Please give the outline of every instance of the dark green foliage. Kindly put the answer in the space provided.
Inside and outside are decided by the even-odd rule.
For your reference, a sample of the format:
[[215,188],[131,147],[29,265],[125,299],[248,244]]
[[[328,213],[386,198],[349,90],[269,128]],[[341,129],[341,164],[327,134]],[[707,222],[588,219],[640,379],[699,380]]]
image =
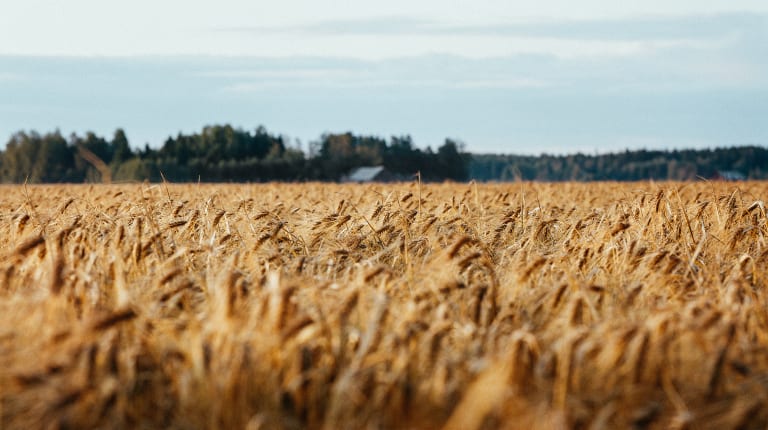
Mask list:
[[114,134],[111,144],[112,159],[111,163],[117,166],[131,158],[133,154],[130,148],[128,140],[123,130],[121,129],[117,129]]
[[712,178],[717,176],[718,172],[731,171],[738,172],[750,179],[768,179],[768,148],[753,146],[695,150],[652,151],[642,150],[596,155],[577,154],[562,156],[545,155],[535,156],[499,155],[491,154],[473,155],[470,167],[470,178],[483,181],[494,180],[500,181],[521,180],[559,181],[582,181],[605,180],[626,181],[654,179],[659,180],[692,180],[698,178]]
[[67,140],[57,131],[41,135],[36,132],[20,132],[13,135],[0,155],[0,183],[85,182],[101,181],[101,175],[93,165],[82,157],[80,151],[84,149],[96,155],[112,172],[115,181],[161,181],[163,177],[172,182],[239,182],[339,180],[356,167],[382,165],[397,178],[410,181],[418,171],[424,181],[456,180],[504,181],[517,180],[565,181],[619,180],[685,180],[714,177],[720,172],[738,172],[750,179],[768,179],[768,149],[754,146],[697,150],[655,151],[642,150],[598,155],[575,154],[564,156],[543,155],[535,156],[468,154],[460,142],[448,139],[436,150],[416,148],[410,136],[394,136],[388,141],[379,137],[348,133],[322,135],[319,140],[311,143],[309,154],[287,144],[284,137],[271,134],[262,126],[250,131],[226,125],[205,126],[200,133],[169,137],[158,150],[145,145],[141,150],[133,151],[123,130],[117,129],[110,141],[91,132],[84,136],[72,135]]
[[74,147],[68,144],[58,131],[42,136],[35,132],[26,133],[22,132],[17,133],[11,137],[0,157],[0,176],[2,182],[21,183],[27,181],[31,183],[48,182],[82,181],[84,173],[76,168]]
[[357,167],[382,165],[389,171],[401,178],[410,179],[419,171],[424,180],[432,181],[449,180],[462,181],[468,179],[469,154],[464,153],[461,145],[449,139],[434,153],[429,147],[424,151],[414,146],[410,136],[392,137],[389,144],[383,139],[370,136],[357,136],[348,132],[343,134],[329,134],[323,135],[319,144],[319,154],[311,160],[313,179],[335,180]]
[[263,126],[252,132],[226,125],[207,126],[199,133],[169,137],[160,149],[154,149],[146,145],[140,151],[132,152],[123,129],[116,130],[111,142],[88,131],[84,137],[72,135],[68,142],[57,132],[41,136],[34,132],[14,134],[0,158],[0,181],[7,183],[69,182],[100,181],[101,175],[79,152],[84,149],[94,154],[111,169],[114,180],[121,181],[149,180],[158,182],[163,178],[175,182],[253,182],[274,181],[339,180],[356,167],[383,165],[398,178],[409,179],[418,171],[425,180],[467,180],[469,158],[459,143],[449,140],[434,153],[428,148],[425,152],[415,147],[410,137],[393,137],[389,144],[383,139],[372,136],[361,136],[350,133],[322,135],[320,141],[311,143],[312,152],[308,158],[301,150],[287,146],[284,137],[270,134]]

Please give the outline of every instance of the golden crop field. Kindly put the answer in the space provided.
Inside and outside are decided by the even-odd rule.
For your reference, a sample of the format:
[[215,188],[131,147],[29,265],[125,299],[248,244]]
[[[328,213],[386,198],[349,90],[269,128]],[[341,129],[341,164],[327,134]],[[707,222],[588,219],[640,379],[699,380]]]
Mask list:
[[2,186],[0,195],[0,429],[71,428],[270,429],[402,428],[425,429],[689,428],[694,429],[765,428],[768,423],[768,330],[766,182],[722,183],[686,183],[339,185],[331,184]]

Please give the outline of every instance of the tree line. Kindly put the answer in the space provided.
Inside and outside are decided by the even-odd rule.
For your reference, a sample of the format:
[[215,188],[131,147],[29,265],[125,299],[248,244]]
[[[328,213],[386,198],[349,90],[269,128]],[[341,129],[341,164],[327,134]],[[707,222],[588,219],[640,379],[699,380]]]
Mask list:
[[724,176],[741,177],[745,179],[768,179],[768,148],[757,146],[741,146],[736,147],[709,149],[696,149],[661,151],[657,150],[639,150],[605,154],[589,155],[584,154],[528,156],[493,154],[473,155],[469,174],[472,179],[483,181],[495,180],[500,181],[521,180],[538,181],[631,181],[652,179],[657,180],[688,180],[716,178]]
[[494,181],[533,180],[543,181],[646,180],[686,180],[715,177],[725,172],[735,172],[749,179],[768,179],[768,149],[758,146],[748,146],[712,149],[659,151],[643,150],[591,155],[584,154],[527,156],[498,154],[468,154],[460,142],[448,138],[435,150],[418,148],[410,136],[394,136],[389,139],[350,133],[325,134],[310,144],[307,152],[290,144],[285,137],[271,133],[261,126],[251,131],[227,125],[205,126],[200,132],[169,137],[159,148],[132,148],[123,129],[117,129],[109,139],[88,131],[84,136],[73,134],[66,138],[58,131],[41,134],[34,131],[13,134],[0,154],[0,183],[43,183],[165,180],[182,182],[338,181],[358,166],[383,166],[397,178],[408,180],[418,171],[424,181],[463,180]]
[[418,171],[426,181],[468,180],[470,158],[460,142],[448,139],[434,152],[431,148],[421,149],[416,146],[410,136],[393,137],[388,141],[379,137],[356,135],[352,133],[326,134],[310,144],[309,153],[290,145],[283,136],[270,133],[261,126],[252,131],[225,125],[206,126],[199,133],[183,134],[168,138],[160,148],[132,149],[123,129],[116,130],[110,139],[89,132],[82,136],[73,134],[66,138],[58,131],[41,134],[34,131],[14,133],[0,154],[0,181],[4,183],[45,183],[123,181],[152,181],[195,182],[338,181],[356,167],[382,165],[396,177],[408,180]]

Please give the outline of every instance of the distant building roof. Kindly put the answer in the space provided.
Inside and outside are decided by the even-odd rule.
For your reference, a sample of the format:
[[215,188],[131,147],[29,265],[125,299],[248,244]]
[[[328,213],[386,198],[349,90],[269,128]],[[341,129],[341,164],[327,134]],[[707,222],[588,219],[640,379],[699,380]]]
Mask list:
[[746,177],[743,173],[736,171],[717,171],[715,175],[715,179],[720,179],[728,181],[741,181],[746,179]]
[[368,182],[376,180],[381,173],[385,171],[384,166],[369,166],[365,167],[360,167],[352,170],[348,176],[347,176],[346,180],[350,182]]

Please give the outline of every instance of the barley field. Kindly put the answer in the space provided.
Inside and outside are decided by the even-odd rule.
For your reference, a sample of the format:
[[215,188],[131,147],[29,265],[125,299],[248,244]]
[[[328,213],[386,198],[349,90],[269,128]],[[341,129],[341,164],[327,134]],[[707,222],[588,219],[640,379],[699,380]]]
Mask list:
[[171,184],[0,186],[0,429],[72,428],[265,429],[464,429],[765,428],[768,423],[768,328],[766,183],[571,183],[338,185],[334,184],[194,185]]

